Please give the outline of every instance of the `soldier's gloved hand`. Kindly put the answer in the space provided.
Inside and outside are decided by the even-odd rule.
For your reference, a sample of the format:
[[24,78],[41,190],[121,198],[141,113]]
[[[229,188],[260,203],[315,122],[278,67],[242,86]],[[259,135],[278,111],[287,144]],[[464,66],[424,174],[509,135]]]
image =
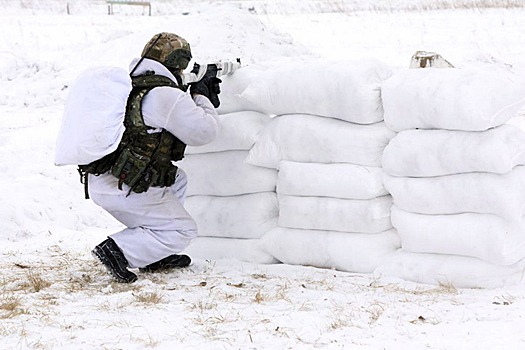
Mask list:
[[210,95],[209,98],[214,107],[217,108],[220,106],[220,101],[218,96],[221,92],[220,87],[220,83],[222,83],[222,80],[218,78],[214,77],[213,77],[209,79],[208,87]]
[[209,98],[210,90],[209,92],[207,81],[206,83],[207,78],[204,78],[196,82],[192,83],[189,84],[190,94],[192,95],[199,94],[205,96]]
[[223,81],[215,77],[205,77],[197,82],[190,84],[190,92],[192,95],[196,94],[200,94],[206,96],[210,101],[215,108],[218,108],[220,104],[220,99],[219,101],[218,95],[220,92],[220,85],[218,85]]

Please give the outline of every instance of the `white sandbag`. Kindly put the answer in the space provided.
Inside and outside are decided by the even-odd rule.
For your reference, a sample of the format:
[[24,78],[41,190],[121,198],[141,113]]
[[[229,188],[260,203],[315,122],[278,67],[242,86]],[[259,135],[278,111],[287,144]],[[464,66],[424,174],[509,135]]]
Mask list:
[[501,265],[511,265],[525,257],[525,225],[521,222],[512,222],[501,218],[495,215],[468,213],[449,215],[424,215],[407,212],[392,206],[392,223],[400,235],[403,249],[407,251],[419,253],[431,253],[457,255],[475,257],[490,263]]
[[278,260],[262,248],[261,240],[257,239],[242,239],[230,238],[208,237],[198,237],[182,252],[189,255],[193,258],[212,260],[233,259],[252,263],[267,264],[277,263]]
[[198,236],[219,237],[244,238],[248,239],[253,238],[259,238],[265,233],[276,226],[278,213],[278,205],[276,193],[271,192],[259,193],[227,197],[205,196],[191,196],[186,199],[185,207],[195,220],[199,231]]
[[281,161],[279,165],[279,170],[277,182],[277,193],[284,195],[323,197],[328,197],[350,199],[370,199],[388,194],[382,183],[383,172],[381,168],[340,163],[334,164],[305,163],[286,161]]
[[131,87],[131,80],[128,72],[121,68],[111,67],[97,67],[85,71],[71,84],[66,101],[61,127],[57,138],[55,158],[55,165],[77,165],[88,164],[116,150],[125,130],[123,123],[127,100]]
[[456,214],[468,212],[477,213],[495,214],[507,219],[520,219],[525,213],[525,166],[519,166],[509,173],[504,175],[489,173],[471,173],[450,175],[437,177],[423,178],[393,177],[385,174],[384,181],[385,187],[391,194],[397,208],[411,212],[423,214]]
[[373,273],[379,277],[384,276],[395,277],[419,283],[448,286],[452,285],[457,288],[496,288],[515,285],[522,283],[525,266],[523,262],[508,266],[494,265],[476,258],[450,255],[434,254],[424,254],[407,252],[403,250],[400,250],[395,253],[387,257]]
[[280,160],[288,160],[300,162],[321,163],[350,163],[369,166],[380,166],[383,151],[390,140],[395,134],[383,122],[369,125],[360,125],[323,117],[301,114],[293,114],[273,118],[266,128],[261,132],[246,161],[251,164],[271,168],[278,168]]
[[184,159],[175,164],[181,168],[188,174],[188,180],[187,195],[203,195],[230,196],[261,192],[271,192],[275,191],[277,176],[277,170],[255,166],[245,163],[244,161],[249,151],[225,151],[212,153],[186,155]]
[[243,111],[219,115],[219,133],[215,140],[203,146],[187,146],[185,154],[196,154],[234,150],[249,150],[255,142],[258,135],[264,128],[268,124],[271,119],[268,115],[262,113],[251,111]]
[[259,106],[261,111],[277,115],[299,113],[311,114],[334,118],[361,124],[372,124],[383,120],[383,110],[381,102],[381,83],[391,75],[391,69],[383,63],[375,60],[347,61],[330,61],[317,59],[310,62],[288,63],[263,75],[249,85],[241,96]]
[[400,246],[399,238],[394,229],[373,235],[367,234],[292,229],[284,228],[275,228],[262,237],[263,248],[283,263],[295,265],[306,265],[324,268],[332,268],[349,272],[368,273],[373,271],[388,255],[397,250]]
[[384,196],[373,199],[365,200],[356,200],[320,197],[301,197],[295,196],[279,195],[279,214],[278,225],[282,227],[303,229],[326,230],[359,233],[378,233],[392,228],[390,217],[390,209],[392,204],[392,200],[391,196]]
[[243,66],[234,72],[236,73],[229,76],[222,76],[221,78],[222,82],[220,88],[221,88],[221,92],[219,96],[220,101],[220,105],[217,110],[219,114],[224,114],[242,111],[257,111],[261,109],[258,106],[241,95],[248,86],[251,83],[258,80],[265,72],[265,71],[258,67],[250,66]]
[[438,130],[405,130],[396,135],[385,148],[382,160],[382,165],[386,173],[397,176],[427,177],[472,172],[489,172],[503,174],[511,171],[515,166],[525,164],[525,132],[512,125],[503,125],[484,131],[478,132]]
[[399,70],[385,82],[382,88],[382,94],[385,122],[392,130],[399,131],[409,129],[438,129],[480,131],[503,124],[516,115],[517,111],[525,104],[525,87],[517,74],[500,70],[482,70],[473,68],[461,69],[448,69],[428,68]]

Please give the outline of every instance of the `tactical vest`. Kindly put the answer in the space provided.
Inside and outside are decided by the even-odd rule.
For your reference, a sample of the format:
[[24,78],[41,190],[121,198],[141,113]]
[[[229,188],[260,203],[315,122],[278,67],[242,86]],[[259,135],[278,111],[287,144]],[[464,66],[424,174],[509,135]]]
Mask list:
[[88,199],[87,174],[100,175],[108,171],[119,180],[117,188],[122,189],[122,183],[130,187],[129,195],[132,191],[138,193],[146,192],[151,186],[158,187],[164,187],[171,186],[175,181],[177,167],[171,162],[183,159],[186,145],[176,137],[163,129],[159,132],[153,132],[154,128],[145,125],[142,110],[142,102],[145,95],[155,87],[164,86],[179,88],[173,81],[165,76],[147,74],[132,78],[132,90],[128,98],[124,121],[125,131],[117,150],[98,160],[87,165],[78,166],[82,181],[85,185],[85,194]]

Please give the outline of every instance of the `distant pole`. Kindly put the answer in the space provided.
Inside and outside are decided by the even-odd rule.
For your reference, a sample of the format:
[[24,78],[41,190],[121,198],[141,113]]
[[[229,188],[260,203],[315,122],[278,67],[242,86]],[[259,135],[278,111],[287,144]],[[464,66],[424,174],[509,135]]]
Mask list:
[[69,2],[67,4],[67,14],[70,15],[70,11]]

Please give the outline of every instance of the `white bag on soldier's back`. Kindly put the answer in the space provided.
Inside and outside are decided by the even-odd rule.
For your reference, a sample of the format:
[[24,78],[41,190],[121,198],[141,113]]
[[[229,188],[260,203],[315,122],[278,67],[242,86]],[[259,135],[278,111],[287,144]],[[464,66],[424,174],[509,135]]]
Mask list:
[[331,61],[314,59],[310,61],[287,63],[276,69],[262,75],[248,86],[241,96],[259,106],[261,111],[276,115],[300,113],[305,113],[338,119],[361,124],[372,124],[383,120],[383,109],[381,99],[381,83],[391,75],[391,70],[385,63],[375,60],[367,60],[351,61],[343,60]]
[[385,148],[382,159],[382,165],[385,173],[395,176],[428,177],[473,172],[488,172],[502,174],[510,172],[516,165],[525,165],[525,132],[514,125],[503,125],[484,131],[414,130],[408,130],[402,131],[395,136]]
[[131,80],[128,72],[121,68],[111,67],[99,67],[85,70],[72,84],[67,98],[61,126],[57,139],[55,157],[55,165],[79,165],[88,164],[116,150],[125,130],[123,123],[128,95],[132,89]]
[[517,112],[525,105],[525,83],[522,77],[511,72],[500,70],[460,69],[453,68],[449,69],[429,68],[425,69],[409,69],[397,71],[392,77],[385,81],[382,87],[382,94],[385,122],[392,130],[397,131],[409,129],[438,129],[476,131],[481,131],[504,124],[511,118],[516,116]]

